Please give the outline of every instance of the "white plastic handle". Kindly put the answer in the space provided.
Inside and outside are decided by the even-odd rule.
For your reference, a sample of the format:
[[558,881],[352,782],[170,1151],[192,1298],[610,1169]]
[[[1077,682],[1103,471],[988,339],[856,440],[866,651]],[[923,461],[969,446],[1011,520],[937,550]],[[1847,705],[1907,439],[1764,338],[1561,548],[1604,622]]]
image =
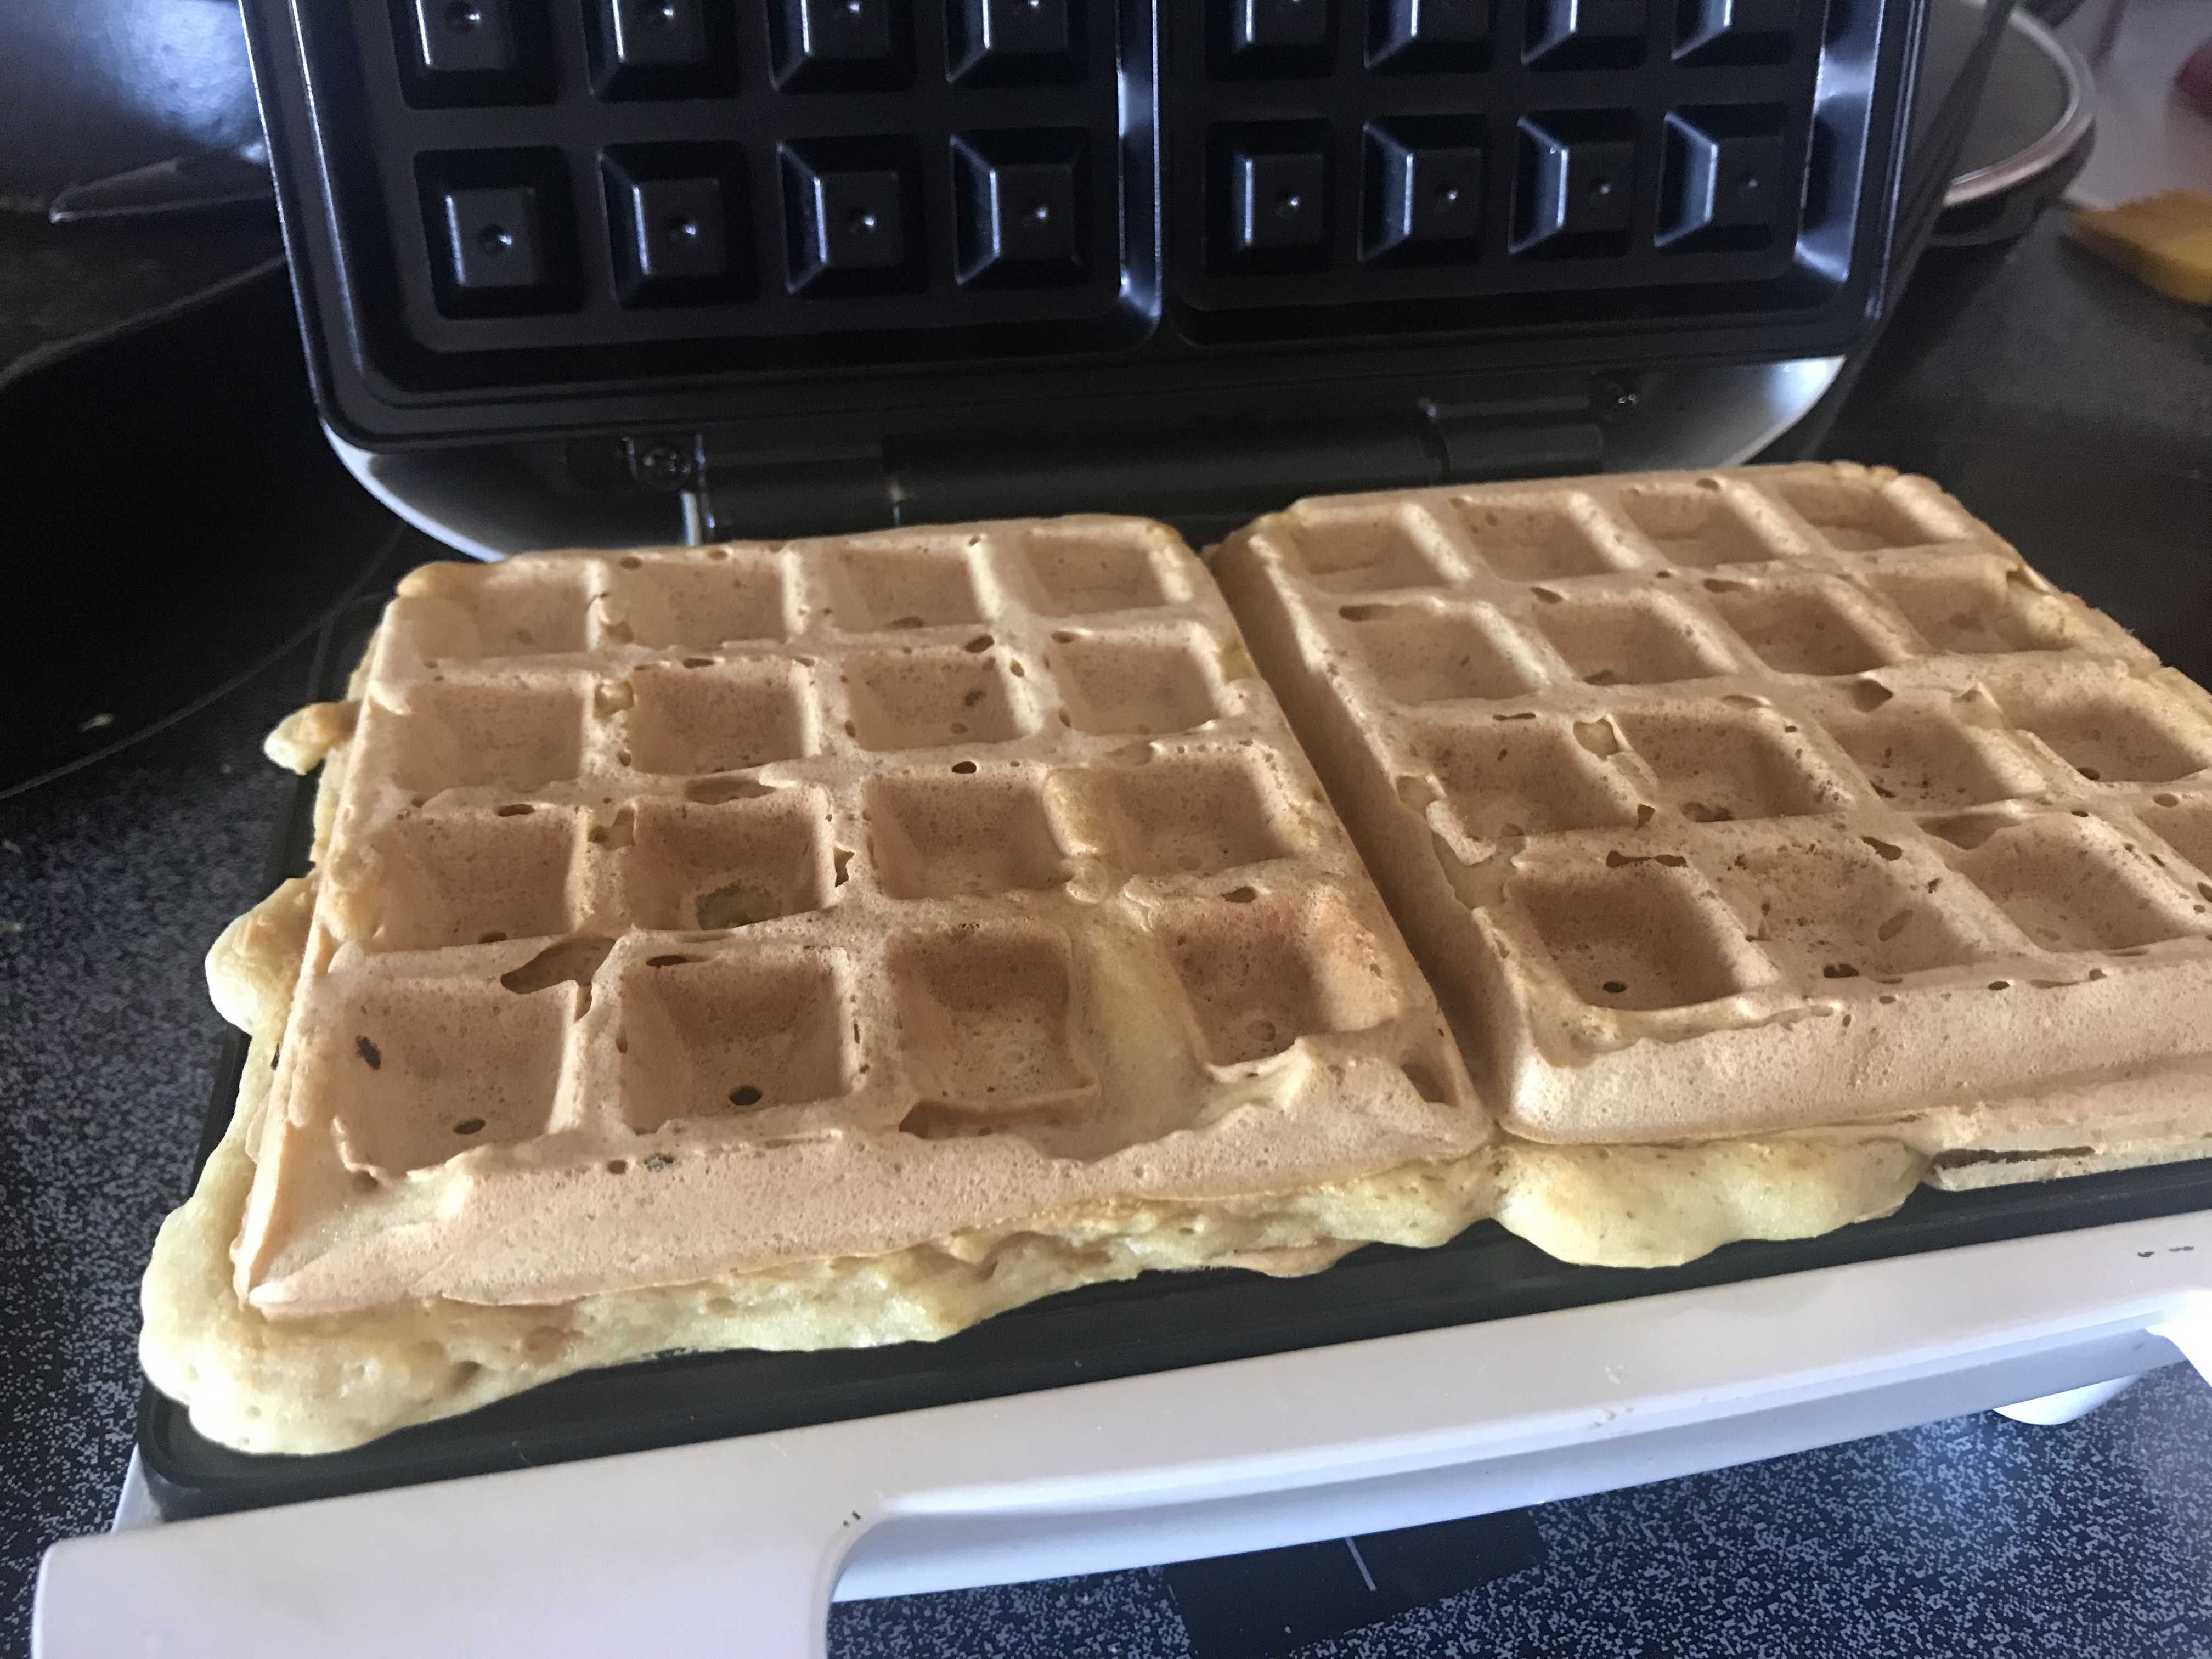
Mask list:
[[1626,1486],[1885,1431],[2212,1355],[2212,1212],[1879,1261],[925,1411],[137,1530],[59,1544],[46,1558],[33,1628],[38,1659],[284,1659],[629,1652],[822,1659],[832,1590],[868,1595],[1016,1580],[1249,1549],[1431,1521]]

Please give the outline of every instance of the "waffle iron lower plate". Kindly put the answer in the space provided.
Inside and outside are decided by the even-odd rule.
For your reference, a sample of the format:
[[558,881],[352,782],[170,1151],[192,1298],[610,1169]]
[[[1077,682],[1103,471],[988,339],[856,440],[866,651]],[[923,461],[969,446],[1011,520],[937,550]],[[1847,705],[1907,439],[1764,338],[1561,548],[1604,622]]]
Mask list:
[[[925,1408],[1937,1250],[2212,1209],[2212,1159],[1965,1194],[1919,1189],[1896,1214],[1807,1241],[1736,1243],[1675,1269],[1615,1269],[1564,1264],[1488,1221],[1433,1251],[1370,1245],[1315,1277],[1280,1280],[1234,1269],[1155,1275],[1067,1292],[997,1316],[945,1340],[862,1350],[680,1355],[579,1374],[459,1417],[398,1431],[355,1450],[307,1457],[237,1454],[195,1433],[183,1408],[148,1386],[141,1395],[137,1440],[149,1490],[165,1516],[175,1519]],[[349,604],[325,629],[313,696],[338,697],[389,592]],[[283,826],[274,874],[305,870],[315,787],[303,780]],[[202,1155],[221,1137],[234,1099],[246,1042],[234,1033],[217,1074]]]

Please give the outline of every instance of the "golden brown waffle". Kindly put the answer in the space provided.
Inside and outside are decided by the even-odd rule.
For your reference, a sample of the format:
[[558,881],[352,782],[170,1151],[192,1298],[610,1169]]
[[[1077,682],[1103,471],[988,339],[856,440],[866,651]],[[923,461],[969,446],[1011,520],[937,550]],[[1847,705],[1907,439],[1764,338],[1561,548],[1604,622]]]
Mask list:
[[1936,486],[1883,470],[1814,465],[1311,499],[1239,532],[1215,562],[1233,608],[1457,1029],[1480,1088],[1511,1131],[1551,1143],[1646,1142],[1913,1120],[1954,1180],[2004,1178],[2212,1150],[2204,1060],[2212,1041],[2212,702],[2102,616],[2054,588]]
[[[935,1334],[1012,1300],[1148,1264],[1066,1239],[1158,1230],[1157,1263],[1318,1267],[1364,1236],[1430,1237],[1434,1216],[1344,1233],[1310,1217],[1264,1225],[1273,1198],[1480,1149],[1490,1137],[1447,1027],[1203,568],[1170,530],[1142,520],[1092,518],[419,569],[401,584],[348,706],[319,706],[281,732],[272,751],[311,765],[326,746],[322,842],[295,988],[276,967],[296,888],[246,921],[214,959],[219,1000],[264,1041],[233,1138],[253,1159],[240,1217],[236,1160],[210,1173],[195,1251],[230,1227],[235,1310],[218,1310],[167,1234],[149,1291],[149,1369],[196,1402],[271,1386],[233,1352],[289,1341],[277,1328],[465,1304],[525,1310],[521,1380],[668,1346],[793,1345]],[[732,1304],[734,1279],[928,1250],[982,1261],[1010,1239],[1057,1229],[1068,1260],[933,1316],[817,1321]],[[563,1304],[703,1285],[687,1312],[588,1343]],[[436,1399],[362,1409],[375,1429],[520,1385],[465,1345],[434,1351],[462,1375]],[[206,1419],[234,1442],[333,1443],[324,1427],[262,1433],[217,1400]],[[189,1325],[229,1320],[215,1361]]]

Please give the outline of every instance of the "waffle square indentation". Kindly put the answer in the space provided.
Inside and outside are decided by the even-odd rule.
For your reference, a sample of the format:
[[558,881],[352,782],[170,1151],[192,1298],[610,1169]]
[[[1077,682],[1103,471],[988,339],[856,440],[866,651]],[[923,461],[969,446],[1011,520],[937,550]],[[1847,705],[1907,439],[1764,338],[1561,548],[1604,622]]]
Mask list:
[[1872,976],[1892,979],[1911,973],[1969,962],[1983,952],[1980,945],[1925,893],[1926,873],[1915,864],[1907,876],[1901,848],[1844,831],[1817,828],[1774,842],[1736,842],[1723,869],[1723,880],[1749,933],[1792,977],[1803,983]]
[[672,1121],[728,1119],[760,1109],[836,1099],[850,1089],[849,1018],[834,963],[820,957],[705,957],[672,952],[630,968],[620,982],[621,1027],[625,1045],[621,1085],[621,1118],[635,1133],[650,1133]]
[[1404,117],[1368,123],[1364,133],[1361,258],[1388,264],[1438,264],[1477,257],[1484,221],[1485,170],[1484,128],[1479,117]]
[[1700,568],[1765,562],[1787,556],[1787,550],[1774,544],[1752,526],[1718,488],[1698,484],[1649,484],[1624,489],[1614,498],[1615,503],[1670,566]]
[[1371,510],[1341,514],[1307,511],[1296,515],[1291,533],[1298,558],[1309,577],[1320,587],[1334,592],[1366,592],[1433,586],[1444,580],[1432,552],[1433,527],[1425,514],[1410,506],[1378,514]]
[[953,0],[947,5],[949,75],[963,85],[1055,84],[1076,81],[1082,70],[1082,0]]
[[1365,1030],[1398,1016],[1402,1006],[1375,941],[1333,890],[1308,895],[1268,895],[1243,904],[1216,898],[1185,901],[1164,911],[1161,927],[1200,1030],[1207,1060],[1218,1067],[1248,1064],[1284,1051],[1303,1036]]
[[601,179],[618,289],[625,307],[707,304],[751,298],[754,265],[744,157],[735,144],[657,143],[609,147],[601,155]]
[[1563,830],[1630,826],[1639,819],[1638,802],[1618,772],[1589,749],[1562,722],[1493,720],[1429,728],[1416,738],[1418,751],[1436,775],[1449,811],[1468,835],[1485,842]]
[[1955,859],[1956,865],[2038,944],[2052,950],[2124,950],[2208,930],[2206,906],[2186,898],[2138,851],[2130,848],[2111,824],[2068,815],[2039,818],[1998,832]]
[[1162,757],[1143,765],[1101,770],[1092,775],[1109,823],[1115,860],[1132,875],[1151,877],[1209,873],[1291,855],[1301,850],[1275,804],[1273,788],[1256,776],[1251,765],[1229,754]]
[[607,100],[699,98],[726,94],[735,88],[738,78],[733,22],[730,11],[713,0],[593,0],[586,8],[586,40],[593,94]]
[[848,659],[846,674],[851,735],[863,748],[878,752],[1010,741],[1022,734],[1004,674],[994,658],[957,651],[910,651],[866,653]]
[[1581,678],[1593,684],[1668,683],[1708,677],[1726,672],[1730,664],[1691,610],[1678,602],[1654,595],[1633,599],[1540,604],[1531,614],[1534,621]]
[[1508,899],[1526,915],[1555,966],[1577,998],[1595,1006],[1644,1012],[1692,1005],[1736,994],[1753,982],[1740,931],[1723,906],[1705,897],[1685,872],[1650,860],[1603,867],[1563,868],[1517,876],[1508,887]]
[[2060,687],[2040,688],[2024,683],[1999,693],[2005,712],[2015,725],[2034,735],[2088,781],[2102,782],[2164,782],[2189,775],[2212,763],[2212,732],[2161,694],[2140,685],[2116,684],[2103,689],[2070,691]]
[[830,884],[821,805],[811,791],[793,788],[761,798],[709,805],[648,799],[636,804],[625,872],[627,901],[635,925],[649,930],[710,930],[732,928],[823,908],[828,902]]
[[864,633],[981,622],[982,618],[967,558],[954,548],[898,547],[870,543],[830,548],[825,554],[833,618],[846,632]]
[[1723,618],[1771,668],[1783,673],[1831,675],[1851,673],[1883,665],[1893,659],[1885,644],[1873,635],[1841,587],[1821,584],[1753,587],[1718,581],[1707,583],[1712,605]]
[[402,599],[426,659],[433,664],[575,652],[586,647],[586,611],[592,595],[592,567],[582,560],[496,565],[459,580],[436,565],[411,574],[402,586]]
[[2162,794],[2136,809],[2136,814],[2149,829],[2203,874],[2212,877],[2212,799]]
[[582,824],[574,811],[515,803],[497,811],[402,815],[353,846],[332,890],[333,919],[342,937],[374,951],[426,950],[567,933],[573,922],[570,875]]
[[1352,625],[1352,636],[1369,669],[1389,697],[1410,706],[1443,701],[1510,698],[1533,690],[1540,678],[1501,641],[1503,626],[1490,613],[1422,604],[1344,605],[1338,615]]
[[1368,67],[1386,73],[1476,72],[1488,66],[1492,29],[1492,0],[1373,0],[1369,8]]
[[1978,805],[2033,792],[2043,782],[2036,769],[2000,738],[1976,732],[1933,711],[1887,708],[1868,716],[1838,715],[1827,721],[1827,730],[1865,773],[1876,794],[1909,811],[1928,811]]
[[1188,639],[1129,638],[1095,635],[1073,635],[1056,638],[1044,660],[1060,686],[1066,719],[1076,730],[1097,735],[1163,735],[1187,731],[1213,719],[1217,713],[1212,690],[1200,656]]
[[625,726],[629,764],[641,771],[668,775],[693,775],[749,768],[804,756],[811,750],[811,708],[805,690],[805,672],[795,661],[751,658],[696,667],[641,666],[629,678],[634,698]]
[[1716,822],[1812,814],[1836,811],[1848,803],[1848,792],[1774,710],[1714,703],[1621,710],[1613,718],[1636,753],[1649,765],[1674,805],[1693,822]]
[[1460,520],[1474,547],[1490,568],[1510,580],[1529,581],[1603,573],[1613,568],[1583,526],[1565,507],[1548,503],[1517,503],[1486,499],[1461,498],[1455,503]]
[[435,1166],[476,1146],[525,1143],[545,1133],[558,1085],[571,999],[555,991],[519,995],[500,985],[451,978],[434,981],[375,981],[362,987],[332,1016],[307,1060],[303,1097],[329,1102],[342,1154],[349,1165],[394,1173]]
[[914,73],[911,7],[899,0],[769,0],[766,7],[772,58],[771,79],[779,90],[799,92],[842,92],[891,88],[910,84]]
[[952,139],[953,166],[957,183],[958,273],[961,283],[984,287],[1064,285],[1082,282],[1089,264],[1092,240],[1088,137],[1080,127],[967,132]]
[[865,809],[874,866],[884,890],[894,899],[915,900],[1051,888],[1066,879],[1066,865],[1036,784],[1019,777],[904,775],[874,780],[866,787]]
[[1927,641],[1939,651],[1973,654],[2063,649],[2069,642],[2061,602],[2013,578],[2008,568],[1995,560],[1977,558],[1872,571],[1864,578],[1902,612]]
[[410,687],[404,716],[389,715],[373,702],[364,719],[404,720],[404,740],[394,744],[394,776],[400,787],[427,796],[447,788],[496,786],[521,792],[579,775],[586,698],[580,683],[522,684],[493,681],[431,680]]
[[1079,526],[1035,529],[1022,539],[1018,556],[1029,573],[1032,603],[1042,614],[1063,616],[1153,607],[1169,600],[1153,561],[1150,542],[1141,528],[1123,531]]
[[899,1017],[901,1046],[909,1081],[921,1100],[902,1125],[908,1132],[932,1139],[987,1132],[1012,1122],[1065,1122],[1080,1117],[1097,1097],[1097,1079],[1076,1035],[1073,976],[1066,939],[1038,927],[968,925],[945,932],[910,936],[893,945],[890,969]]
[[424,234],[429,247],[434,299],[441,314],[457,319],[535,314],[574,309],[582,297],[567,161],[556,148],[525,149],[452,150],[416,155],[415,171]]
[[1822,474],[1802,474],[1778,478],[1769,486],[1833,548],[1846,552],[1917,546],[1948,538],[1925,525],[1872,479],[1850,478],[1832,471]]
[[643,647],[714,649],[729,642],[784,639],[789,629],[784,579],[776,559],[763,552],[710,549],[707,561],[629,556],[623,560],[616,584],[601,607],[607,632]]
[[920,288],[924,281],[923,204],[918,164],[910,139],[889,136],[811,139],[785,143],[780,152],[789,289],[811,297],[895,293]]

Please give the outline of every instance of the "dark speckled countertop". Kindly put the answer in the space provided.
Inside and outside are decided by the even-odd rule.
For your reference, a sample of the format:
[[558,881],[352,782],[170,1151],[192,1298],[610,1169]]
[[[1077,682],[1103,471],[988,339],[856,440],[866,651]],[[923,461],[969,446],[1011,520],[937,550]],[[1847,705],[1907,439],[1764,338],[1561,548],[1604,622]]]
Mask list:
[[[23,1652],[31,1578],[48,1541],[106,1524],[131,1448],[137,1281],[161,1217],[185,1190],[222,1029],[204,994],[198,959],[222,926],[255,899],[289,781],[258,757],[260,735],[306,694],[305,652],[278,658],[193,716],[106,761],[0,804],[0,1304],[8,1363],[0,1367],[0,1655]],[[1315,1655],[1688,1659],[1688,1656],[2212,1656],[2212,1390],[2179,1369],[2160,1373],[2078,1425],[2040,1430],[1986,1416],[1534,1512],[1548,1556],[1539,1566],[1306,1651]],[[2212,326],[2058,246],[2048,224],[2013,249],[1924,270],[1831,441],[1831,452],[1932,471],[2048,569],[2203,675],[2212,613]],[[1185,1655],[1190,1648],[1163,1576],[1151,1571],[847,1607],[832,1617],[839,1659]]]

